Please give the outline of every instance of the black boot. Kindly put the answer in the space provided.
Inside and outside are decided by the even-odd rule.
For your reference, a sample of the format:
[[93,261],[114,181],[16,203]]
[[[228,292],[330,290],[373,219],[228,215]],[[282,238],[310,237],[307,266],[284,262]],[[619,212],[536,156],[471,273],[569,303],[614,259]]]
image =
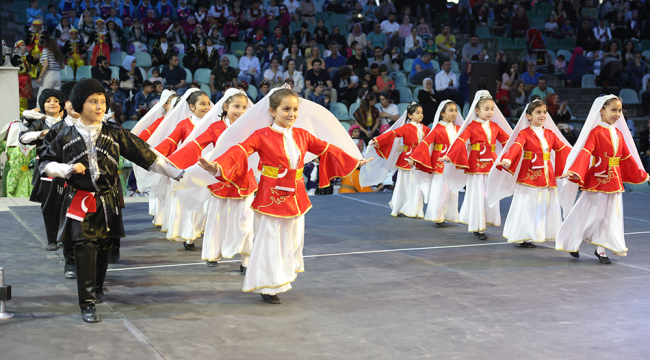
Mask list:
[[63,243],[63,254],[65,262],[64,271],[64,275],[66,279],[76,279],[76,270],[74,258],[74,250],[72,247],[72,242],[68,241]]
[[264,302],[271,304],[281,304],[281,301],[277,295],[273,295],[261,294],[262,298],[263,298]]
[[118,238],[113,238],[112,241],[112,247],[109,260],[109,263],[113,264],[118,262],[120,258],[120,239]]
[[194,243],[190,244],[186,243],[188,242],[183,242],[183,243],[185,250],[189,250],[193,251],[197,250],[197,249]]
[[64,277],[67,279],[75,279],[77,278],[76,271],[72,270],[66,270],[64,273]]
[[101,317],[97,314],[96,309],[94,304],[90,304],[92,305],[89,305],[85,308],[81,310],[82,318],[83,321],[89,323],[96,323],[101,321]]
[[484,233],[474,232],[474,235],[478,237],[481,240],[487,240],[487,236]]
[[569,252],[570,255],[575,258],[579,258],[580,257],[579,252],[580,251],[577,251],[573,252]]
[[597,251],[598,250],[595,250],[595,254],[598,258],[601,264],[611,264],[611,260],[606,256],[600,256]]
[[522,242],[521,244],[520,242],[520,246],[526,248],[537,248],[537,246],[531,242]]
[[97,253],[96,268],[95,292],[99,304],[100,296],[103,303],[104,299],[103,287],[106,275],[112,248],[111,247],[114,242],[113,237],[108,239],[99,239],[99,248]]
[[240,264],[240,272],[244,274],[245,276],[247,268],[247,267],[244,266]]
[[59,216],[46,212],[42,212],[44,222],[47,239],[48,243],[46,247],[46,251],[56,251],[58,248],[57,243],[57,239],[59,224]]
[[99,287],[95,289],[95,291],[96,303],[99,304],[104,302],[105,300],[105,296],[102,288],[100,287]]
[[216,261],[207,261],[206,259],[206,265],[209,267],[216,267],[218,266],[218,262]]
[[437,222],[435,223],[437,227],[443,228],[446,227],[446,223],[444,221],[442,222]]

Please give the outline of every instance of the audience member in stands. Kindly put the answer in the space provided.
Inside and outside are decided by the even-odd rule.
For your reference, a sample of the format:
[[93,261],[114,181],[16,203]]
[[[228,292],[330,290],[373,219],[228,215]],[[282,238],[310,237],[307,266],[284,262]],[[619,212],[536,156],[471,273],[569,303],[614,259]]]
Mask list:
[[363,52],[363,47],[360,43],[356,43],[354,47],[354,54],[348,58],[346,62],[348,66],[352,67],[353,72],[359,77],[362,77],[365,73],[369,71],[368,69],[369,63],[364,51]]
[[298,44],[293,43],[287,51],[286,49],[283,55],[283,64],[285,69],[287,68],[287,64],[289,60],[294,60],[297,72],[303,72],[305,67],[304,62],[305,64],[304,58],[300,54],[300,50]]
[[331,52],[330,56],[329,56],[324,59],[325,65],[325,69],[331,74],[337,71],[341,66],[345,66],[346,62],[346,58],[339,53],[339,46],[336,41],[332,41],[329,46]]
[[643,77],[642,82],[642,89],[640,93],[640,97],[642,102],[643,114],[645,116],[649,116],[650,114],[650,74],[647,74]]
[[642,35],[641,32],[642,26],[642,22],[639,18],[639,13],[637,9],[633,9],[631,14],[631,18],[626,22],[626,27],[630,37],[640,39]]
[[360,23],[355,23],[353,26],[352,32],[348,35],[348,40],[347,38],[348,45],[352,47],[352,43],[355,41],[359,44],[360,44],[363,49],[367,46],[367,41],[366,34],[363,33],[362,26]]
[[268,82],[272,88],[278,87],[284,83],[283,70],[280,65],[280,61],[277,57],[273,57],[271,61],[268,69],[264,73],[264,80]]
[[583,75],[585,75],[587,67],[588,66],[593,64],[588,58],[583,55],[583,49],[580,47],[576,47],[573,52],[572,56],[567,66],[568,85],[572,87],[572,84],[581,84]]
[[[582,18],[589,21],[590,27],[595,28],[598,24],[598,11],[594,6],[594,4],[592,0],[587,0],[586,5],[582,8],[580,13]],[[598,39],[598,37],[595,38]]]
[[526,32],[530,27],[530,23],[528,18],[526,16],[525,12],[525,8],[522,6],[517,8],[516,12],[516,16],[512,17],[511,24],[512,37],[524,37]]
[[[456,41],[455,36],[451,35],[451,31],[450,26],[444,25],[442,29],[442,34],[435,36],[436,51],[440,53],[450,60],[455,60],[456,46]],[[463,51],[466,49],[463,47]],[[476,40],[478,43],[478,38]]]
[[215,103],[219,100],[214,100],[222,97],[225,90],[224,87],[224,83],[229,81],[233,83],[234,86],[238,86],[238,74],[237,70],[230,66],[230,59],[226,56],[222,56],[219,61],[219,65],[215,67],[212,71],[210,76],[209,85],[211,89],[212,95],[212,102]]
[[254,54],[254,49],[252,45],[247,45],[245,49],[244,56],[241,57],[239,61],[239,70],[240,68],[239,79],[241,81],[245,81],[251,85],[256,85],[260,83],[261,77],[261,66],[258,58]]
[[549,95],[555,93],[554,89],[551,89],[553,88],[547,86],[547,78],[543,76],[541,76],[538,80],[537,87],[534,88],[531,92],[531,97],[534,96],[539,96],[542,101],[544,102],[548,102]]
[[340,102],[346,102],[348,106],[356,101],[357,95],[358,82],[358,78],[352,71],[351,67],[344,65],[339,68],[339,71],[332,76],[332,87],[336,90],[339,103]]
[[[460,76],[458,80],[458,89],[464,103],[469,102],[469,87],[471,82],[472,62],[466,64],[464,71]],[[500,90],[501,86],[500,81],[498,81],[497,92]]]
[[644,86],[642,81],[645,75],[647,69],[647,65],[642,59],[641,54],[637,52],[634,56],[634,60],[629,62],[627,66],[627,73],[628,77],[626,83],[628,86],[636,91],[642,90]]
[[296,63],[294,59],[289,58],[286,63],[286,70],[283,75],[284,80],[291,79],[293,83],[292,89],[298,94],[302,95],[305,88],[304,78],[301,72],[296,69]]
[[333,87],[331,79],[329,73],[322,68],[322,60],[318,59],[314,59],[312,63],[312,69],[307,71],[305,77],[305,96],[308,97],[314,90],[313,84],[316,84],[319,80],[325,84],[325,90],[331,90],[331,98],[332,102],[337,102],[337,98],[338,99],[336,90]]
[[418,103],[422,106],[424,115],[423,122],[429,124],[434,121],[433,120],[438,107],[438,103],[434,89],[434,81],[430,78],[425,78],[423,81],[423,89],[419,90],[417,96]]
[[426,40],[433,37],[433,36],[432,32],[424,17],[421,17],[418,22],[417,28],[418,30],[418,35],[421,37]]
[[413,62],[410,77],[412,84],[418,85],[422,84],[422,79],[429,77],[435,79],[436,71],[432,62],[431,61],[431,54],[427,52],[422,55],[422,58],[416,58]]
[[400,116],[398,106],[392,103],[390,97],[387,93],[383,92],[379,94],[379,118],[381,122],[380,126],[387,124],[391,126],[398,120]]
[[374,53],[374,48],[378,47],[383,51],[387,48],[388,44],[386,35],[382,31],[380,23],[375,23],[373,32],[369,33],[366,37],[367,41],[367,55],[370,56]]
[[511,87],[510,96],[510,104],[508,108],[509,109],[510,117],[515,118],[519,118],[523,112],[526,104],[526,98],[527,98],[525,89],[526,85],[523,80],[519,80]]
[[316,23],[315,16],[317,12],[316,6],[312,0],[303,0],[300,4],[299,9],[299,13],[303,22],[311,22],[315,27]]
[[596,41],[593,29],[591,28],[589,20],[584,19],[581,26],[578,30],[576,34],[576,46],[585,49],[591,49],[592,43]]
[[507,37],[510,35],[511,25],[510,14],[508,5],[503,5],[499,13],[495,17],[494,25],[493,30],[495,36],[503,37]]
[[137,67],[137,59],[133,56],[127,55],[124,59],[119,69],[120,89],[122,91],[128,96],[131,90],[135,92],[139,90],[143,80],[142,74]]
[[392,64],[388,55],[384,55],[383,51],[380,47],[376,47],[374,50],[374,56],[373,58],[369,60],[369,65],[371,65],[376,64],[380,66],[384,64],[388,67]]
[[173,89],[181,97],[187,90],[187,86],[186,79],[187,75],[184,68],[179,66],[179,60],[178,55],[174,54],[169,58],[169,64],[164,66],[163,67],[161,74],[169,88]]
[[442,65],[442,71],[438,72],[435,77],[435,88],[439,99],[448,99],[453,101],[462,108],[464,102],[462,94],[458,91],[458,79],[455,73],[451,72],[451,64],[449,60],[445,60]]
[[323,57],[322,59],[320,52],[320,48],[317,46],[313,46],[315,47],[312,47],[311,51],[308,57],[305,62],[307,70],[311,70],[313,67],[313,61],[317,59],[323,62]]
[[502,87],[502,81],[497,79],[497,91],[495,97],[495,102],[497,106],[502,113],[506,117],[510,117],[510,114],[508,106],[510,105],[510,95],[508,91]]
[[593,28],[594,37],[596,41],[600,41],[603,49],[606,45],[612,38],[611,32],[609,27],[607,27],[605,19],[600,19],[597,27]]
[[462,49],[461,56],[462,54],[462,60],[460,66],[464,67],[465,63],[470,62],[473,55],[477,55],[483,50],[483,46],[479,42],[479,37],[476,35],[472,35],[470,42],[465,44]]
[[107,58],[103,56],[99,56],[96,60],[97,60],[97,65],[91,68],[91,77],[99,81],[108,89],[112,76],[112,72],[109,68],[109,63]]
[[131,112],[131,119],[135,121],[139,120],[143,116],[144,116],[149,109],[148,105],[151,99],[154,89],[154,85],[149,81],[145,80],[142,86],[142,91],[137,93],[134,97],[133,100]]
[[527,71],[521,75],[521,79],[525,82],[526,86],[525,89],[527,93],[530,93],[537,85],[539,78],[542,77],[542,74],[536,71],[537,67],[535,61],[528,61],[527,66]]
[[412,26],[410,35],[407,37],[405,39],[404,51],[406,52],[406,56],[413,58],[421,57],[424,51],[425,44],[423,39],[417,35],[417,28],[413,27]]
[[375,106],[377,102],[376,95],[370,92],[364,96],[359,107],[353,114],[353,118],[355,122],[361,129],[362,133],[362,137],[366,143],[371,139],[379,135],[379,127],[381,124],[379,117],[379,111]]

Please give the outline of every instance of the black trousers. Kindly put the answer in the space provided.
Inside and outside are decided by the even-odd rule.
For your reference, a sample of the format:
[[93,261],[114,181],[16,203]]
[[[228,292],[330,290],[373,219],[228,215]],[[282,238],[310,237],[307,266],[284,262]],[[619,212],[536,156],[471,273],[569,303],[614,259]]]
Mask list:
[[82,310],[94,305],[96,301],[95,291],[101,291],[106,275],[110,253],[113,241],[113,237],[103,239],[93,239],[88,241],[71,243],[74,251],[74,258],[76,265],[78,294],[79,304]]
[[57,238],[59,227],[59,222],[60,218],[59,214],[55,214],[43,211],[42,213],[45,227],[48,244],[55,243],[57,242]]

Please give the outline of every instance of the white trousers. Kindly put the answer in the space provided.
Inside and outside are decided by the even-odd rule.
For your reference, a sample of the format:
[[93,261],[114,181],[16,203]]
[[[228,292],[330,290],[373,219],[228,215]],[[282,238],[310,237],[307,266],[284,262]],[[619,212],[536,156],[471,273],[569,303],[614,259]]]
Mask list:
[[561,214],[557,188],[538,188],[517,184],[515,190],[511,205],[505,222],[503,236],[513,243],[555,241],[558,233],[561,222]]
[[442,174],[434,174],[429,188],[428,203],[424,219],[439,223],[446,221],[455,222],[459,222],[458,215],[458,192],[453,192],[445,182]]
[[42,82],[40,85],[37,100],[39,99],[42,92],[46,89],[53,89],[60,90],[61,88],[60,71],[53,71],[49,70],[51,71],[47,71],[43,77]]
[[468,175],[466,190],[464,200],[460,210],[459,217],[460,222],[468,225],[468,232],[480,232],[486,230],[486,225],[497,226],[501,226],[500,207],[499,203],[493,207],[489,207],[488,203],[487,180],[487,175],[473,174]]
[[424,218],[424,212],[423,195],[416,181],[412,171],[404,170],[398,170],[398,171],[396,184],[392,194],[392,198],[389,204],[392,210],[391,215],[396,217],[400,214],[410,217]]
[[202,259],[209,261],[217,261],[222,258],[232,258],[237,254],[242,254],[242,265],[247,266],[247,261],[252,249],[254,217],[254,211],[250,208],[255,196],[249,196],[243,199],[228,199],[211,196],[208,201],[207,210],[207,217],[203,239],[202,254]]

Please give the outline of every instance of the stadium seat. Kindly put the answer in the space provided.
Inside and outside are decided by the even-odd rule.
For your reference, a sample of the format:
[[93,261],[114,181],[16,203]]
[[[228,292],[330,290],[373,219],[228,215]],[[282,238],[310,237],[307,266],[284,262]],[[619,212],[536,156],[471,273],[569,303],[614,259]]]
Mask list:
[[194,75],[194,79],[202,84],[209,84],[210,74],[211,76],[211,70],[209,69],[197,69]]
[[349,112],[348,111],[350,119],[354,119],[354,112],[356,112],[360,105],[357,103],[353,103],[350,105]]
[[246,33],[246,30],[240,30],[238,36],[238,40],[240,41],[244,41]]
[[[460,69],[458,63],[454,60],[452,60],[450,61],[451,65],[451,71],[454,72],[460,72]],[[441,69],[439,68],[438,68],[436,69]]]
[[528,18],[531,19],[535,18],[542,19],[545,23],[552,11],[552,9],[550,10],[544,10],[536,11],[536,16],[532,17],[534,18]]
[[[573,50],[575,47],[575,43],[573,39],[571,38],[562,38],[564,39],[560,39],[560,45],[562,49],[567,49]],[[620,48],[620,43],[619,45],[619,50]]]
[[190,84],[193,80],[193,78],[192,74],[189,69],[185,68],[184,69],[186,73],[186,80],[188,88]]
[[544,30],[546,21],[544,19],[536,18],[531,20],[533,21],[532,22],[531,27],[535,29],[542,30]]
[[150,67],[152,66],[152,62],[151,57],[148,52],[135,52],[134,55],[137,61],[137,65],[143,67]]
[[413,96],[416,100],[418,99],[418,95],[420,90],[424,90],[425,89],[421,86],[417,86],[413,91]]
[[493,37],[492,36],[488,27],[477,27],[475,31],[476,35],[481,39],[490,39]]
[[350,116],[348,114],[348,110],[345,105],[346,104],[336,102],[334,103],[330,103],[330,110],[335,116],[335,117],[341,121],[346,121],[350,120]]
[[644,50],[642,53],[642,57],[645,57],[647,62],[648,59],[650,59],[650,50]]
[[139,121],[128,120],[130,121],[125,121],[125,122],[121,124],[123,128],[128,130],[132,130],[134,127],[138,122]]
[[399,72],[395,72],[393,73],[392,73],[394,82],[395,81],[395,86],[408,86],[408,81],[404,73]]
[[400,116],[405,112],[410,104],[411,103],[401,103],[399,104],[398,105],[398,109]]
[[636,91],[632,89],[622,89],[619,95],[622,100],[624,104],[641,104],[641,102],[638,97],[638,95]]
[[347,132],[349,132],[349,130],[351,126],[348,122],[340,122],[340,124],[344,127]]
[[255,100],[256,99],[258,95],[258,91],[256,87],[254,86],[249,86],[247,93],[247,94]]
[[146,75],[146,71],[141,67],[137,67],[141,74],[142,78],[146,80],[147,79],[149,79],[145,77]]
[[86,66],[81,66],[77,69],[76,76],[76,80],[78,81],[87,78],[91,78],[91,70],[92,66],[88,65],[84,65]]
[[650,39],[645,39],[643,40],[642,40],[640,45],[641,49],[641,50],[645,51],[646,50],[650,50]]
[[246,48],[247,44],[246,42],[232,42],[231,45],[231,53],[239,57],[243,56]]
[[499,37],[498,40],[498,49],[505,50],[503,51],[509,50],[513,50],[515,49],[514,44],[512,39],[508,37]]
[[402,87],[404,86],[400,87],[396,87],[396,89],[400,92],[400,96],[401,102],[405,102],[410,103],[414,101],[412,92],[411,91],[408,87]]
[[178,54],[179,63],[181,64],[182,67],[183,60],[186,55],[185,53],[180,53],[182,54]]
[[600,87],[596,86],[595,79],[593,74],[584,74],[582,78],[582,88],[586,88],[591,89],[599,88]]
[[111,68],[112,73],[111,77],[119,79],[119,67],[117,66],[109,66],[110,70]]
[[330,14],[325,12],[317,12],[315,15],[316,21],[320,20],[321,19],[325,21],[325,22],[329,22],[330,20]]
[[205,92],[210,99],[212,97],[212,93],[209,85],[206,83],[201,82],[201,87],[200,85],[201,90]]
[[13,1],[11,4],[11,11],[15,12],[17,14],[18,18],[18,20],[17,18],[19,24],[26,24],[27,19],[26,10],[31,7],[29,1]]
[[110,65],[117,66],[121,66],[122,64],[122,62],[127,55],[125,52],[119,51],[120,52],[111,53],[110,58]]
[[279,25],[277,20],[272,20],[270,21],[269,22],[269,30],[272,34],[274,32],[275,26]]
[[566,63],[567,62],[568,65],[568,63],[570,60],[572,56],[572,53],[568,50],[559,50],[557,53],[558,57],[560,54],[564,55]]
[[462,116],[463,118],[467,118],[469,111],[469,106],[471,106],[467,103],[465,103],[463,107],[462,114]]
[[294,33],[298,32],[300,28],[300,26],[299,24],[295,22],[291,22],[290,25],[291,32]]
[[533,10],[529,10],[525,12],[527,13],[525,14],[528,19],[532,19],[537,18],[537,12]]
[[410,74],[410,73],[412,70],[412,65],[414,60],[412,59],[405,59],[403,63],[404,71],[405,72]]
[[230,61],[230,66],[234,68],[235,69],[239,70],[239,61],[235,55],[229,54],[225,54],[222,56],[227,56]]
[[[433,68],[437,71],[440,71],[441,67],[438,61],[439,60],[436,60],[432,59],[431,62],[433,64]],[[453,65],[452,66],[453,68]]]
[[74,79],[74,72],[73,70],[70,66],[66,65],[65,66],[61,71],[60,76],[60,81],[63,82],[73,81]]
[[332,23],[332,27],[334,25],[339,25],[342,34],[343,30],[343,27],[347,28],[347,24],[346,15],[344,14],[333,14],[332,13],[330,22]]
[[549,50],[547,51],[550,56],[551,56],[552,60],[551,60],[553,64],[556,61],[557,57],[555,51],[551,50]]
[[525,38],[515,38],[514,41],[514,50],[526,50],[527,48],[527,44]]

